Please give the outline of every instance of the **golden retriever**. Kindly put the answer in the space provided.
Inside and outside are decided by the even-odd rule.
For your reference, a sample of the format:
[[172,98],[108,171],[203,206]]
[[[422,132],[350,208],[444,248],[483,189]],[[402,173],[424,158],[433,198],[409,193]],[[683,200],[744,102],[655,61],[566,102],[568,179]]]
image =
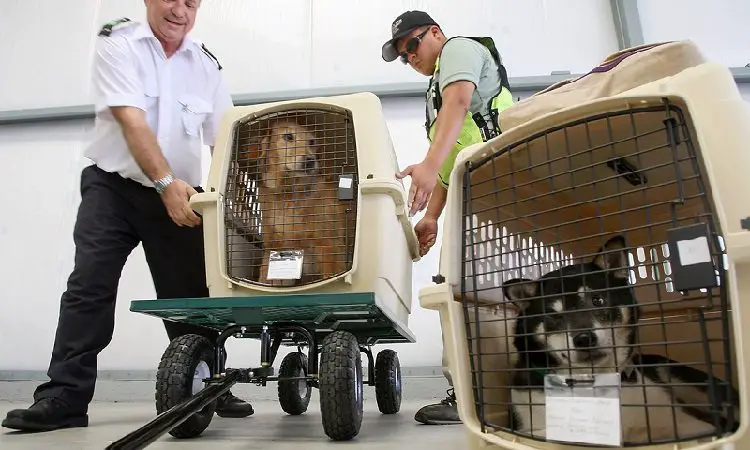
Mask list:
[[[324,176],[322,170],[319,139],[310,129],[290,119],[271,121],[267,132],[259,140],[253,151],[245,154],[247,158],[258,158],[258,203],[262,218],[264,254],[259,279],[260,283],[278,286],[293,286],[304,280],[324,279],[343,272],[347,269],[347,250],[346,243],[348,204],[338,199],[338,182]],[[270,251],[303,251],[303,266],[300,280],[277,280],[268,278]]]

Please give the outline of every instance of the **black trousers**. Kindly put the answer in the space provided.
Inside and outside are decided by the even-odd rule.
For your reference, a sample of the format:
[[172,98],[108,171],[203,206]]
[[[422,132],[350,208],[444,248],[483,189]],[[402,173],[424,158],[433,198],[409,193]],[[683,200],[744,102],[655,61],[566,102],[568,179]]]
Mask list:
[[[97,356],[111,341],[114,329],[115,303],[120,277],[128,256],[138,244],[142,243],[158,298],[180,298],[207,297],[202,227],[180,227],[173,223],[156,191],[115,174],[108,173],[93,165],[85,168],[81,175],[81,200],[73,235],[75,246],[74,268],[68,279],[67,290],[62,294],[57,328],[48,373],[50,381],[39,385],[34,394],[35,401],[47,397],[58,397],[76,409],[86,411],[94,393],[97,373]],[[215,341],[218,333],[209,329],[187,324],[163,321],[170,340],[187,333],[197,333]]]

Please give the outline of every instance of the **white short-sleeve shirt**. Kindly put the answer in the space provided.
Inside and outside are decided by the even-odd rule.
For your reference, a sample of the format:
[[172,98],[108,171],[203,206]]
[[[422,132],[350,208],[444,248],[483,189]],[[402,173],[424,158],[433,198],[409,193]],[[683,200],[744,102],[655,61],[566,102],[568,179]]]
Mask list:
[[233,105],[217,61],[206,53],[201,43],[189,37],[185,38],[183,44],[173,56],[167,59],[161,45],[147,24],[127,22],[111,31],[110,35],[97,37],[93,62],[93,91],[96,116],[93,136],[84,154],[103,170],[116,173],[150,187],[154,184],[143,172],[131,154],[120,127],[110,112],[109,107],[120,106],[133,106],[145,111],[147,123],[154,132],[161,150],[176,176],[192,186],[201,184],[201,160],[202,144],[213,145],[223,113]]

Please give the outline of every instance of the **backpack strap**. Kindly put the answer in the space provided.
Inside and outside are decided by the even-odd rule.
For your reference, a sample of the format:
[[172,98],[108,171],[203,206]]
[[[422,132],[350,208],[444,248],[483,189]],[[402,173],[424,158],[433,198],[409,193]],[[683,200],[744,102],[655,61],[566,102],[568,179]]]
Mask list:
[[490,37],[467,37],[481,44],[487,48],[493,58],[493,59],[498,67],[498,73],[500,81],[502,86],[510,90],[510,86],[507,75],[507,71],[501,61],[499,53],[495,45],[494,40]]
[[429,79],[428,86],[425,96],[426,96],[425,109],[425,129],[429,141],[430,128],[432,124],[429,113],[429,107],[431,103],[436,116],[442,105],[442,98],[440,94],[440,88],[438,78],[440,59],[440,55],[436,60],[433,76]]
[[499,122],[499,111],[493,105],[497,97],[503,93],[503,88],[511,91],[506,69],[502,63],[499,53],[495,45],[494,40],[490,37],[467,37],[481,44],[487,48],[496,64],[498,69],[498,77],[500,81],[501,87],[497,94],[488,100],[487,105],[492,127],[488,126],[484,118],[478,112],[473,115],[475,122],[482,132],[485,141],[489,140],[500,135],[502,132]]

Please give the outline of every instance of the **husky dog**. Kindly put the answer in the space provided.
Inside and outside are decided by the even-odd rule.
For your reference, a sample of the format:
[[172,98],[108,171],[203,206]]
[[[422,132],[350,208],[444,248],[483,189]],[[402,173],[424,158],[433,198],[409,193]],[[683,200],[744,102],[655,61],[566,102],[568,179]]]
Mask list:
[[[639,311],[633,289],[628,280],[628,262],[625,239],[621,235],[610,239],[591,261],[567,266],[546,274],[536,281],[520,278],[505,282],[503,287],[505,296],[518,307],[513,344],[516,352],[511,387],[511,430],[543,439],[546,431],[544,382],[546,373],[572,377],[583,374],[621,373],[620,405],[623,442],[650,442],[659,440],[680,439],[709,434],[715,430],[709,410],[679,406],[683,403],[708,405],[708,374],[656,355],[638,355],[635,351]],[[641,364],[654,364],[658,367],[637,367]]]

